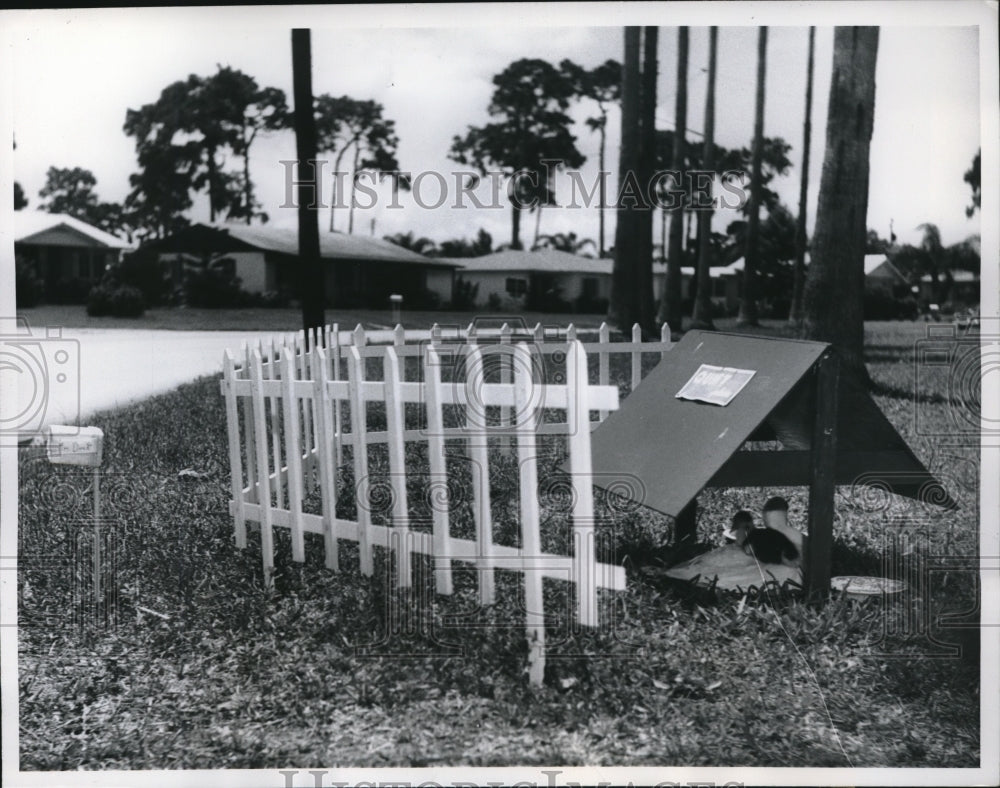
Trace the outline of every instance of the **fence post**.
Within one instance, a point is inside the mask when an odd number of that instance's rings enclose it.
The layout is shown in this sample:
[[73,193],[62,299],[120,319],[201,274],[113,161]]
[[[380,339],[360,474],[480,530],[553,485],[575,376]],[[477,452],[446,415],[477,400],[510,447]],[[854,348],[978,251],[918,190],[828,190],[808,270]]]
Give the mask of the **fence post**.
[[334,447],[334,430],[329,392],[327,385],[328,373],[326,350],[314,344],[312,349],[314,376],[314,398],[317,404],[316,410],[317,450],[324,529],[326,567],[336,571],[339,567],[339,554],[336,527],[336,468],[332,466]]
[[[271,447],[275,472],[275,480],[274,484],[277,508],[283,508],[284,502],[284,484],[282,476],[282,456],[279,430],[277,426],[279,422],[280,399],[276,394],[267,397],[270,414],[271,432]],[[280,373],[278,360],[281,350],[276,345],[273,336],[270,343],[270,353],[268,354],[262,342],[259,345],[262,358],[268,358],[265,368],[267,380],[280,380]]]
[[[470,469],[471,473],[474,503],[473,507],[477,536],[480,601],[483,606],[493,604],[495,596],[494,569],[492,563],[492,529],[489,463],[485,417],[485,405],[481,405],[483,413],[475,414],[475,406],[468,405],[468,382],[466,388],[466,428],[468,433]],[[469,346],[466,367],[466,381],[483,376],[483,364],[481,348]]]
[[234,505],[234,526],[236,546],[241,549],[246,548],[246,518],[244,506],[243,477],[239,431],[238,406],[237,399],[234,389],[235,375],[235,363],[232,355],[227,349],[224,354],[223,377],[223,390],[225,398],[227,432],[231,477],[231,482]]
[[631,349],[631,382],[630,393],[635,390],[641,382],[641,364],[642,352],[641,348],[642,338],[642,332],[639,324],[634,324],[632,330],[632,344],[638,343],[640,347]]
[[[453,594],[453,584],[449,522],[450,506],[441,391],[440,358],[436,348],[433,344],[427,347],[424,363],[424,394],[426,409],[430,482],[432,489],[441,493],[431,496],[435,576],[436,589],[439,594]],[[432,343],[434,335],[432,327]]]
[[[506,322],[501,326],[499,355],[500,367],[500,383],[506,385],[511,384],[511,372],[513,364],[513,358],[508,351],[511,345],[512,330]],[[511,410],[509,406],[503,405],[500,409],[500,425],[501,431],[499,439],[499,448],[502,456],[508,457],[512,455],[511,437],[509,433],[511,425]]]
[[[540,534],[540,519],[538,498],[537,451],[531,407],[533,390],[531,357],[527,345],[519,345],[514,349],[518,357],[515,365],[515,411],[518,416],[516,428],[518,461],[521,531],[521,556],[529,561],[540,561],[542,554]],[[529,681],[539,687],[544,679],[545,657],[545,628],[543,586],[543,577],[539,567],[522,565],[525,587],[526,632],[529,649]]]
[[269,590],[273,588],[274,547],[273,542],[272,510],[267,453],[267,436],[265,419],[261,357],[259,350],[253,350],[249,362],[252,408],[255,432],[260,437],[255,442],[255,447],[259,478],[259,488],[258,503],[260,510],[261,543],[262,561],[265,588]]
[[391,535],[399,546],[397,552],[397,578],[399,588],[409,588],[412,584],[408,507],[406,480],[405,435],[404,404],[402,400],[400,361],[395,349],[390,345],[386,350],[384,358],[384,383],[390,482],[392,493]]
[[[338,396],[334,401],[334,425],[335,461],[338,468],[343,464],[342,446],[343,442],[342,434],[343,430],[342,411],[342,401]],[[336,381],[341,380],[341,347],[339,331],[339,324],[335,323],[332,327],[330,338],[332,340],[328,346],[330,355],[332,359],[332,379]]]
[[[609,384],[609,365],[610,349],[604,347],[610,343],[610,328],[606,322],[602,322],[599,331],[598,341],[600,346],[598,350],[598,381],[599,385],[605,386]],[[607,417],[609,413],[606,409],[599,412],[599,419],[603,422]]]
[[[302,419],[301,448],[300,458],[304,472],[302,492],[306,492],[306,485],[310,488],[315,486],[314,464],[312,460],[313,440],[312,436],[313,408],[314,404],[312,400],[297,400],[295,414]],[[306,380],[311,379],[309,375],[307,345],[308,335],[304,328],[298,335],[292,360],[292,368],[296,373],[295,379]]]
[[296,358],[291,350],[285,348],[281,360],[281,382],[283,406],[283,422],[288,472],[287,486],[288,500],[288,507],[291,513],[291,527],[292,559],[297,562],[304,562],[304,528],[302,514],[302,503],[304,487],[299,417],[300,405],[294,390]]
[[577,587],[578,619],[585,626],[596,626],[598,622],[594,550],[594,525],[588,379],[586,354],[581,343],[575,341],[570,343],[567,359],[567,420],[569,432],[569,465],[574,494],[572,512],[574,540],[573,581]]
[[[249,502],[259,502],[258,480],[256,458],[255,424],[250,407],[251,403],[249,399],[244,408],[244,442],[247,454],[247,475],[250,482]],[[249,345],[244,343],[243,351],[244,357],[244,366],[247,381],[251,379],[251,351]]]
[[366,429],[366,405],[363,396],[362,387],[365,375],[364,362],[357,345],[350,345],[348,361],[351,427],[352,433],[352,450],[354,469],[360,570],[363,575],[370,577],[373,573],[373,560],[371,542],[371,517],[370,508]]
[[661,361],[665,361],[670,347],[672,344],[672,337],[669,325],[667,323],[663,323],[661,327],[661,342],[668,346],[661,353]]

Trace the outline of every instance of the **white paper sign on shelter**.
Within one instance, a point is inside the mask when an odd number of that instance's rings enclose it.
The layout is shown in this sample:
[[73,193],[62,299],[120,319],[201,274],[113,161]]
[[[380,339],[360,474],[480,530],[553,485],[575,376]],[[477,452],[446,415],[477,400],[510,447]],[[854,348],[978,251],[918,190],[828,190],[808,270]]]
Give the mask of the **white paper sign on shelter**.
[[755,371],[701,364],[695,373],[675,396],[682,399],[695,400],[723,406],[727,406],[746,385],[754,375]]
[[101,466],[103,452],[103,431],[96,427],[82,427],[59,425],[50,425],[47,431],[46,439],[47,457],[51,463],[95,467]]

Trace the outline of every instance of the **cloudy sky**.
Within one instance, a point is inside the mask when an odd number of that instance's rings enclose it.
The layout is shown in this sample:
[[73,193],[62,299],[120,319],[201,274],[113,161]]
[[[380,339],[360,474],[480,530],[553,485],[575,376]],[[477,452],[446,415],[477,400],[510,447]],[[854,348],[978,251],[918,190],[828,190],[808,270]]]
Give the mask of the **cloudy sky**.
[[[869,20],[832,14],[829,5],[736,3],[679,12],[656,5],[542,9],[534,4],[496,8],[448,7],[431,13],[380,9],[129,9],[20,13],[11,18],[13,123],[15,136],[14,173],[35,208],[48,166],[88,168],[96,175],[100,199],[121,202],[129,191],[128,175],[136,170],[133,141],[121,131],[126,110],[154,101],[165,86],[190,74],[211,75],[219,64],[232,66],[292,95],[290,26],[312,26],[313,91],[382,102],[400,137],[398,157],[402,170],[449,174],[461,168],[446,157],[453,136],[486,121],[493,76],[518,58],[571,59],[589,68],[622,55],[622,23],[660,24],[657,126],[672,128],[678,22],[691,24],[688,128],[702,129],[706,79],[708,24],[720,25],[717,95],[717,143],[728,147],[748,145],[752,137],[757,23],[770,23],[765,133],[790,142],[793,167],[775,186],[794,213],[798,201],[809,23],[817,24],[809,214],[812,227],[822,167],[834,24]],[[896,3],[882,8],[868,225],[887,237],[891,220],[900,241],[917,242],[920,222],[936,222],[947,245],[979,231],[979,217],[964,216],[971,192],[962,177],[980,145],[979,30],[937,4]],[[435,211],[418,206],[410,195],[400,196],[401,209],[389,209],[387,191],[374,208],[357,212],[354,232],[382,235],[407,230],[439,240],[472,235],[483,226],[500,242],[509,240],[510,217],[506,208],[456,210],[451,186],[448,203]],[[258,140],[251,153],[251,173],[272,222],[294,225],[296,211],[284,207],[286,169],[280,162],[295,158],[294,136],[286,131]],[[541,233],[567,231],[597,239],[596,209],[564,208],[542,212]],[[584,102],[573,109],[578,149],[588,158],[581,175],[588,185],[596,179],[598,140],[582,123],[595,109]],[[608,170],[617,169],[619,120],[615,110],[609,121]],[[426,178],[421,193],[425,205],[438,200],[437,178]],[[207,205],[200,199],[191,218],[207,221]],[[522,239],[534,233],[534,215],[522,222]],[[569,202],[568,181],[557,185],[557,200]],[[608,240],[613,239],[613,212],[608,213]],[[338,229],[346,228],[346,212],[338,213]],[[717,216],[718,230],[734,217]]]

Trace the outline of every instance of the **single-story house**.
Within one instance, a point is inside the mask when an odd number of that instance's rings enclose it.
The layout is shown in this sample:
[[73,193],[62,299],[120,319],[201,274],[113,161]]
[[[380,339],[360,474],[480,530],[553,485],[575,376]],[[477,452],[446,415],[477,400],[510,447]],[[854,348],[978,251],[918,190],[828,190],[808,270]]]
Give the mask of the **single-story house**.
[[100,280],[107,266],[116,263],[129,244],[116,236],[69,215],[28,210],[14,211],[14,239],[15,255],[33,265],[37,276],[44,284],[44,299],[49,302],[64,303],[83,302],[91,287]]
[[457,275],[460,279],[477,287],[475,306],[499,304],[506,309],[530,309],[551,310],[562,304],[572,305],[578,312],[605,311],[610,294],[613,260],[589,258],[553,249],[540,249],[533,251],[509,249],[480,257],[460,259],[462,268]]
[[[402,294],[404,306],[418,308],[451,301],[456,261],[430,258],[378,238],[320,230],[320,252],[325,272],[324,286],[327,305],[337,307],[386,307],[392,294]],[[198,224],[189,226],[163,239],[144,245],[143,250],[157,252],[161,260],[172,260],[179,254],[216,262],[227,261],[245,291],[256,293],[285,292],[294,298],[299,295],[298,228],[230,223]]]
[[[457,274],[458,278],[478,286],[476,306],[489,306],[491,299],[505,309],[532,309],[549,310],[560,304],[570,306],[577,312],[605,312],[610,295],[614,261],[609,258],[600,259],[584,257],[552,249],[541,249],[534,251],[508,250],[481,257],[461,259],[463,267]],[[735,309],[738,303],[742,260],[725,266],[711,266],[712,299],[729,310]],[[658,302],[662,296],[666,280],[666,264],[654,261],[653,268],[654,299]],[[682,267],[682,299],[692,298],[695,268]]]
[[[959,306],[969,307],[980,303],[980,277],[978,273],[959,269],[953,269],[948,272],[939,272],[939,289],[945,300]],[[926,273],[921,277],[919,286],[921,299],[933,304],[937,300],[931,275]],[[950,275],[950,287],[948,283]]]
[[879,254],[866,254],[864,258],[865,291],[870,292],[879,292],[885,295],[894,297],[905,295],[909,289],[909,284],[906,278],[883,252]]

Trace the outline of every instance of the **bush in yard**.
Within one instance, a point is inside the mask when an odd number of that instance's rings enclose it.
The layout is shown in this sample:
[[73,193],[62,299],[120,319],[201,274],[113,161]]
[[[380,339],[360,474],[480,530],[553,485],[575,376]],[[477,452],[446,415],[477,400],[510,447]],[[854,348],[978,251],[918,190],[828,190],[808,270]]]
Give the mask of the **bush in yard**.
[[248,303],[247,294],[241,289],[241,282],[232,269],[220,264],[225,261],[216,261],[196,270],[187,270],[184,288],[185,302],[188,306],[210,308],[232,308],[244,306]]
[[452,308],[461,311],[467,311],[475,308],[479,287],[478,283],[474,283],[459,277],[454,283],[452,303]]
[[87,312],[89,316],[139,317],[145,312],[145,304],[141,291],[136,288],[124,285],[116,286],[109,282],[104,282],[91,289],[87,303]]
[[109,273],[117,284],[130,286],[140,291],[147,306],[158,306],[167,303],[171,294],[170,281],[165,262],[160,261],[157,254],[142,252],[135,252],[124,257]]
[[15,256],[15,289],[17,305],[19,308],[36,306],[42,302],[44,294],[44,285],[41,279],[35,273],[34,265],[22,257]]

